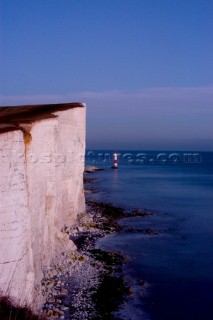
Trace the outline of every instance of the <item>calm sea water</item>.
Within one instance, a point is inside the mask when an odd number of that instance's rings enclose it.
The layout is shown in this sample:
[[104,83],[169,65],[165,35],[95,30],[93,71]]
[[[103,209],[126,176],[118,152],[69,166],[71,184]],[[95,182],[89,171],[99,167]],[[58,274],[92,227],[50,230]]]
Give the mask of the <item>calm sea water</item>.
[[[213,153],[202,153],[192,156],[188,156],[181,152],[175,153],[170,152],[162,153],[159,157],[159,152],[148,152],[144,155],[138,155],[138,152],[121,152],[118,170],[111,170],[112,158],[112,153],[105,151],[96,151],[92,153],[87,153],[87,163],[103,167],[104,171],[93,174],[97,179],[95,187],[102,191],[92,196],[99,200],[108,202],[128,208],[145,208],[152,211],[153,215],[143,218],[123,219],[122,224],[137,230],[137,232],[122,232],[99,240],[97,245],[109,250],[114,250],[125,253],[128,258],[125,268],[125,276],[131,286],[132,293],[122,307],[118,314],[121,319],[180,320],[190,319],[197,320],[208,320],[213,319]],[[154,235],[148,235],[144,230],[150,228],[154,231]],[[145,281],[145,285],[141,286],[141,281]]]

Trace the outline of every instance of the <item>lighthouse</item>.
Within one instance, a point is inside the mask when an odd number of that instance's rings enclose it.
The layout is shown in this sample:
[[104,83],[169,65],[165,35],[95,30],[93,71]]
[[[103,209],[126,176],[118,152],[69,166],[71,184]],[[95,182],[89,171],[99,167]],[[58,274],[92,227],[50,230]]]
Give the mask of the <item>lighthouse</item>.
[[114,169],[118,169],[118,155],[119,154],[115,153],[113,155],[113,166],[110,168]]

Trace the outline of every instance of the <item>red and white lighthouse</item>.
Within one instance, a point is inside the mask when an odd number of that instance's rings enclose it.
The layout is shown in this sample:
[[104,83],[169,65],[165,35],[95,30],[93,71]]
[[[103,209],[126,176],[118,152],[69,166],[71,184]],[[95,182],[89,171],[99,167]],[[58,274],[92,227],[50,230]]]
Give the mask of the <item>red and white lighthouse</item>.
[[113,164],[112,169],[118,169],[118,155],[119,154],[115,153],[113,155]]

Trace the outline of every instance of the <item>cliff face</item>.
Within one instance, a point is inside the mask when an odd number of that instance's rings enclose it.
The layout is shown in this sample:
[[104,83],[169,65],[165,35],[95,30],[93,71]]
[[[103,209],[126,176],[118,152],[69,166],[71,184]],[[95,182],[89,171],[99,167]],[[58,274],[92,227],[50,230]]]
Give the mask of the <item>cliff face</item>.
[[61,105],[32,107],[0,108],[0,158],[1,164],[0,179],[0,290],[4,293],[16,298],[22,303],[34,303],[39,306],[40,299],[39,295],[42,276],[42,269],[48,267],[57,255],[63,251],[70,249],[74,250],[75,246],[61,231],[65,225],[69,226],[75,222],[77,215],[85,210],[83,186],[83,180],[85,145],[85,106],[80,104]]

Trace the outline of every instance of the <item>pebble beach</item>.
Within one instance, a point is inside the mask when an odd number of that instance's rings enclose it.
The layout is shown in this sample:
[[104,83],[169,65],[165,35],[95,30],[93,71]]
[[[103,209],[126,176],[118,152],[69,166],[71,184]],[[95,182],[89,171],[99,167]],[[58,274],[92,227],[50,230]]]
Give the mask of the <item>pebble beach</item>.
[[[98,249],[95,246],[97,239],[116,232],[121,228],[117,219],[124,217],[125,213],[122,209],[109,204],[99,203],[91,201],[91,196],[93,192],[99,192],[93,188],[87,189],[86,186],[85,191],[87,208],[86,213],[80,215],[76,224],[69,228],[66,227],[63,232],[69,235],[70,239],[76,244],[76,251],[72,252],[63,252],[61,256],[57,259],[57,263],[53,265],[47,270],[45,270],[44,277],[42,281],[42,292],[45,302],[43,306],[43,315],[50,319],[80,320],[87,319],[114,319],[113,312],[115,312],[123,301],[125,296],[129,293],[129,288],[123,277],[122,268],[125,262],[125,256],[114,252],[109,252]],[[93,183],[93,179],[87,178],[88,174],[85,178],[85,185]],[[87,172],[94,172],[90,167]]]

